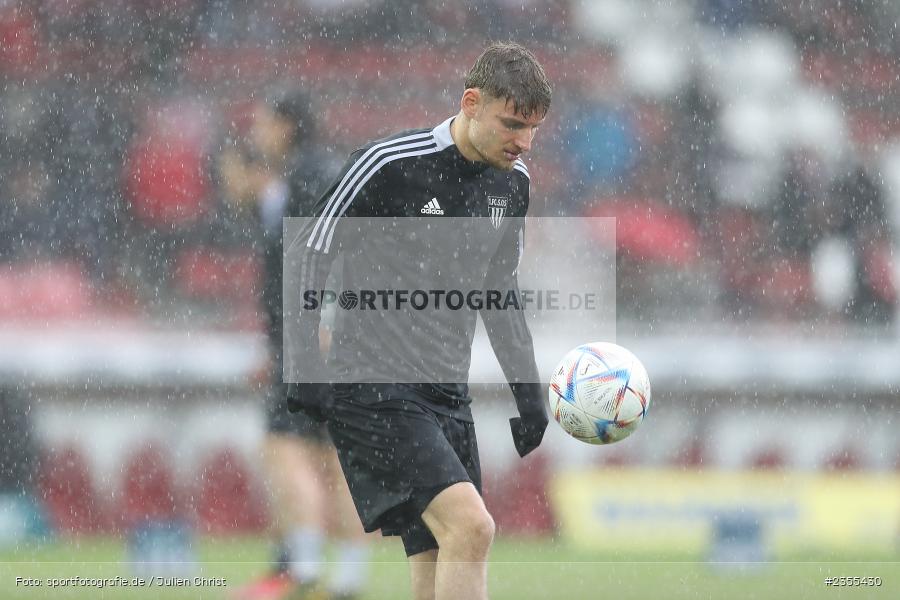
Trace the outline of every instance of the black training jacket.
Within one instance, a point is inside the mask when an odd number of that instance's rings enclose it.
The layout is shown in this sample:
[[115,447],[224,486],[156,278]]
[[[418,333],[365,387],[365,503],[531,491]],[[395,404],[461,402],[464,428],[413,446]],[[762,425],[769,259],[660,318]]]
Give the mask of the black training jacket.
[[[538,382],[532,339],[522,311],[508,305],[506,310],[472,310],[472,304],[452,311],[450,292],[480,289],[518,292],[517,270],[524,243],[524,220],[529,204],[529,173],[521,159],[507,172],[464,158],[450,137],[452,117],[434,128],[405,131],[370,143],[352,153],[348,162],[314,207],[312,214],[290,240],[285,265],[301,288],[285,295],[286,349],[297,382],[326,381],[349,383],[412,382],[438,411],[470,419],[467,381],[477,314],[481,314],[493,348],[509,382]],[[324,288],[333,263],[339,255],[344,259],[338,292],[344,292],[347,309],[336,309],[333,338],[327,362],[319,354],[318,333]],[[415,310],[408,295],[417,290],[426,293],[430,308],[443,304],[443,310]],[[516,398],[520,404],[540,402],[538,398]],[[406,301],[398,304],[398,289],[407,291]]]

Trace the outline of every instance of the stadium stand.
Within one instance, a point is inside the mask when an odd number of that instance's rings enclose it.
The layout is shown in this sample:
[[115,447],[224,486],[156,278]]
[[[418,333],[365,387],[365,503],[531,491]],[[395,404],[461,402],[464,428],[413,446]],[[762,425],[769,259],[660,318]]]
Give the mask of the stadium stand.
[[[222,210],[214,161],[224,146],[247,134],[248,107],[266,85],[291,78],[307,84],[321,102],[324,143],[336,157],[388,131],[437,123],[453,111],[463,66],[470,64],[482,41],[491,36],[520,38],[534,47],[555,84],[554,106],[529,163],[535,216],[618,216],[619,305],[623,334],[656,322],[652,342],[636,338],[634,346],[659,382],[690,390],[676,400],[733,398],[751,405],[761,395],[776,408],[784,398],[755,386],[762,376],[794,398],[827,387],[831,406],[858,392],[879,407],[896,410],[896,335],[900,198],[885,182],[900,133],[898,40],[874,5],[818,11],[803,2],[673,2],[639,11],[638,2],[525,2],[513,12],[505,0],[454,3],[370,2],[342,12],[326,1],[178,1],[157,12],[138,2],[12,1],[0,4],[0,334],[0,375],[27,390],[35,410],[88,384],[159,390],[189,402],[211,390],[256,390],[267,360],[256,336],[261,330],[257,234],[236,211]],[[900,462],[897,444],[873,436],[864,448],[808,460],[753,437],[731,461],[696,443],[701,431],[686,427],[675,453],[646,441],[656,464],[867,469]],[[256,530],[266,522],[262,496],[245,456],[226,448],[200,460],[196,515],[203,531]],[[56,441],[51,432],[40,439],[46,454],[37,485],[55,524],[62,531],[94,531],[111,525],[84,447],[47,451]],[[125,490],[125,505],[110,509],[130,516],[162,510],[167,496],[182,498],[172,457],[122,448],[132,459],[115,487]],[[488,493],[510,510],[503,528],[548,529],[545,514],[529,514],[514,498],[540,490],[540,467],[508,473]],[[605,454],[608,466],[634,464],[636,453]],[[824,342],[790,345],[811,327]],[[831,356],[859,378],[849,388]],[[670,362],[690,347],[680,372]],[[722,331],[745,336],[739,349]]]

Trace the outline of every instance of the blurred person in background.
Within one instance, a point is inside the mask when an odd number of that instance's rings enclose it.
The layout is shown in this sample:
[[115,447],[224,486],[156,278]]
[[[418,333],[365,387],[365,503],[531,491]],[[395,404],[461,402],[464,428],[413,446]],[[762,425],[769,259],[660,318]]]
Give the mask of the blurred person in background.
[[[267,431],[263,449],[277,543],[277,560],[270,573],[237,592],[237,598],[354,598],[363,584],[368,556],[364,534],[326,428],[304,415],[288,413],[284,403],[286,386],[282,382],[282,217],[307,215],[327,174],[327,161],[316,148],[315,126],[310,100],[302,90],[284,87],[255,107],[246,147],[227,149],[221,157],[219,168],[226,198],[232,205],[253,211],[260,224],[265,277],[263,301],[268,320],[268,337],[273,359],[267,401]],[[327,586],[323,585],[324,545],[328,534],[336,545],[335,567]]]
[[853,252],[854,274],[853,290],[847,311],[849,316],[861,323],[883,323],[891,321],[894,317],[898,294],[893,276],[891,234],[880,178],[870,165],[858,160],[835,182],[831,195],[824,204],[823,227],[829,235],[846,238]]

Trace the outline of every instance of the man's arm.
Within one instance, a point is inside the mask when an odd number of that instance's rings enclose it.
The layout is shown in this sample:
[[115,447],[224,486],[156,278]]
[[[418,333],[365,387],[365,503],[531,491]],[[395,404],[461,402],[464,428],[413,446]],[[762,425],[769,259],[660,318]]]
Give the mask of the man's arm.
[[[486,306],[481,313],[490,342],[512,391],[520,416],[510,420],[513,437],[519,456],[525,456],[540,444],[548,422],[545,403],[544,391],[536,365],[532,338],[524,317],[524,307],[501,310],[491,309]],[[493,260],[485,282],[485,290],[500,290],[504,297],[510,290],[520,299],[517,272],[524,241],[524,219],[519,219],[515,226],[509,227]]]

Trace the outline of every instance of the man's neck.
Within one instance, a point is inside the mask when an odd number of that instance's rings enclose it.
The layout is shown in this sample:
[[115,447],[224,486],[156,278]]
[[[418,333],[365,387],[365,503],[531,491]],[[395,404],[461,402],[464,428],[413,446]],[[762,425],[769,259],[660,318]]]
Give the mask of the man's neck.
[[469,162],[479,162],[480,156],[469,141],[467,133],[467,119],[461,111],[454,119],[451,124],[450,133],[454,143],[459,151]]

